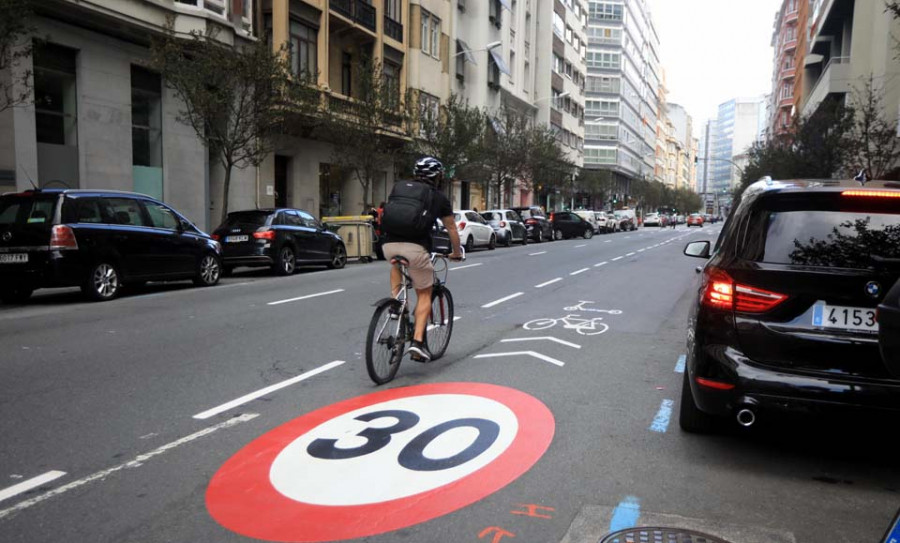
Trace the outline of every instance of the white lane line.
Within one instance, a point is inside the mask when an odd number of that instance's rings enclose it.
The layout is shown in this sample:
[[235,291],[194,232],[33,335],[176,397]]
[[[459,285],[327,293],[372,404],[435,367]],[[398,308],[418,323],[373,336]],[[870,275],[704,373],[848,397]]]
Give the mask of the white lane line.
[[337,293],[344,292],[344,289],[338,289],[304,296],[288,299],[272,302],[270,302],[266,305],[273,306],[293,302],[308,299]]
[[500,340],[504,343],[511,342],[536,341],[542,340],[551,341],[563,345],[578,349],[582,349],[580,345],[553,337],[549,336],[544,336],[540,337],[533,337],[515,338],[511,338]]
[[[439,325],[433,324],[432,325],[428,325],[426,330],[429,331],[430,331],[438,326]],[[453,319],[454,323],[455,322],[461,319],[463,317],[455,316]]]
[[481,308],[489,308],[493,307],[502,303],[518,297],[524,294],[524,292],[520,292],[513,294],[481,306]]
[[606,261],[605,261],[594,265],[594,267],[601,267],[609,263]]
[[516,356],[531,356],[558,366],[563,367],[565,363],[545,355],[531,351],[522,351],[518,352],[494,353],[477,355],[473,358],[479,359],[480,358],[492,358]]
[[635,252],[631,252],[629,253],[628,253],[624,256],[628,257],[632,256],[636,254]]
[[221,405],[194,415],[193,419],[204,420],[269,394],[273,392],[297,383],[346,363],[340,360],[331,362],[325,365],[292,378],[248,394]]
[[623,256],[618,256],[620,257],[613,258],[612,261],[614,262],[620,260],[624,258]]
[[97,480],[103,479],[112,474],[125,469],[137,468],[143,465],[149,460],[183,445],[222,429],[228,428],[256,418],[259,414],[251,413],[245,413],[162,446],[149,452],[137,456],[130,461],[95,473],[19,503],[9,508],[0,511],[0,519],[64,493]]
[[559,277],[552,280],[536,285],[535,284],[535,288],[542,288],[555,283],[563,280],[563,278]]
[[580,245],[576,245],[575,248],[579,248],[587,246],[585,245],[587,244],[582,244]]
[[589,268],[584,268],[571,273],[570,272],[570,276],[573,276],[578,275],[585,272],[589,270]]
[[43,485],[66,475],[66,472],[54,470],[24,481],[0,491],[0,502]]
[[610,243],[613,241],[611,240],[605,240],[604,243]]
[[462,270],[463,269],[475,267],[484,265],[482,264],[484,263],[477,263],[473,264],[461,266],[450,268],[450,271]]
[[636,252],[641,253],[643,252],[647,249],[640,249]]
[[535,256],[542,255],[547,253],[547,251],[542,251],[540,252],[532,253],[527,256]]

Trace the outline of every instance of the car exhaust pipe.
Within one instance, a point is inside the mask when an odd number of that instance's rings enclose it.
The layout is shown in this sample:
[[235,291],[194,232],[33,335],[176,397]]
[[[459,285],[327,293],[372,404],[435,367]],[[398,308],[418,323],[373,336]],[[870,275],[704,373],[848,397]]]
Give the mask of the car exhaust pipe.
[[756,415],[754,411],[748,406],[740,409],[737,413],[736,417],[738,424],[743,427],[748,428],[754,425],[756,421]]

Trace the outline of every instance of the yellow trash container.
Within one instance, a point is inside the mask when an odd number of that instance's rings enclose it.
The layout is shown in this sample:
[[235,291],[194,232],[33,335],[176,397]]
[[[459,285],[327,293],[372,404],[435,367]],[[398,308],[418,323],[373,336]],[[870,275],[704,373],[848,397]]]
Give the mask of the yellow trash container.
[[327,224],[328,228],[338,234],[343,240],[347,253],[348,259],[356,258],[363,262],[373,261],[375,256],[373,244],[374,232],[371,215],[356,216],[323,217],[322,221]]

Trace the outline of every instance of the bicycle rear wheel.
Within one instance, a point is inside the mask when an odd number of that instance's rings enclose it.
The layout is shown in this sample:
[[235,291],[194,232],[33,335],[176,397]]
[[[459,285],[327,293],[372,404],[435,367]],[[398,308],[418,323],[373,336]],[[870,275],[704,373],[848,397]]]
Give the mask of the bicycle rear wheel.
[[377,384],[384,384],[392,380],[398,371],[404,349],[407,322],[404,314],[395,319],[391,319],[391,309],[395,314],[400,312],[402,304],[396,300],[385,300],[377,305],[369,326],[366,343],[366,365],[369,376]]
[[436,286],[432,293],[432,306],[426,330],[426,342],[433,361],[439,358],[446,352],[451,336],[454,320],[454,311],[453,300],[449,290],[443,286]]

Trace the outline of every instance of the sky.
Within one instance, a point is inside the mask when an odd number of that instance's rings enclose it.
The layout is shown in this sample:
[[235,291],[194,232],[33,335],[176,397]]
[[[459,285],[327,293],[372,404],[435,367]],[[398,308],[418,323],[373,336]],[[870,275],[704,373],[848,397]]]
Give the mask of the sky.
[[773,49],[770,45],[775,15],[782,2],[778,0],[648,0],[655,26],[660,39],[660,58],[665,70],[669,101],[684,106],[692,117],[696,126],[716,116],[718,105],[733,98],[763,95],[771,91]]

